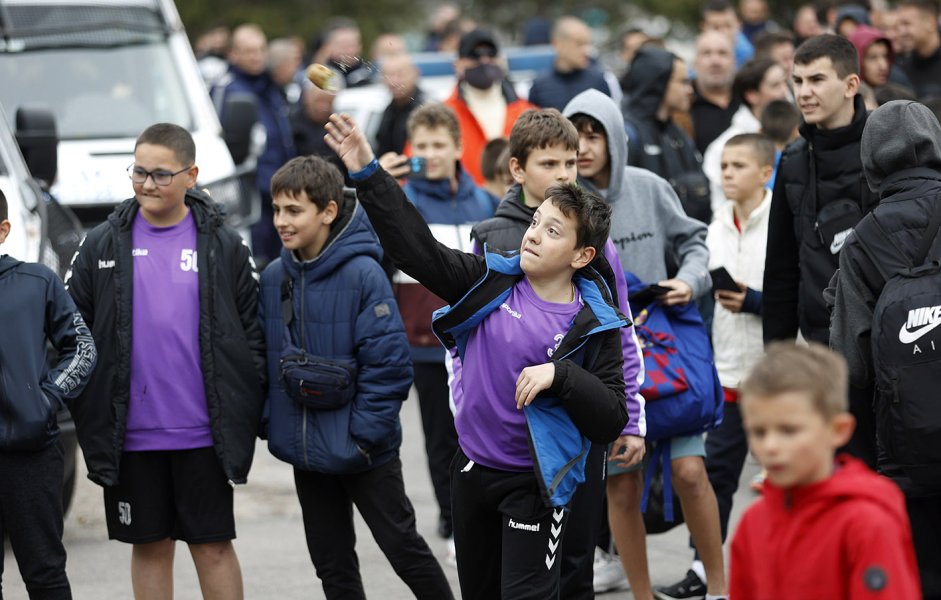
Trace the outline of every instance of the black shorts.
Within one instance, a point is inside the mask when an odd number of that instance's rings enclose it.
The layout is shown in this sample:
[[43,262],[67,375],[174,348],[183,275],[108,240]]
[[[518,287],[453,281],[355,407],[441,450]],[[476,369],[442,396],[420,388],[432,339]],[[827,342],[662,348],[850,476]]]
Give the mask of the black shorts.
[[107,527],[110,539],[136,544],[153,542],[168,538],[193,543],[209,543],[234,539],[233,488],[229,485],[213,447],[188,450],[127,452],[122,454],[118,485],[104,488],[104,499]]

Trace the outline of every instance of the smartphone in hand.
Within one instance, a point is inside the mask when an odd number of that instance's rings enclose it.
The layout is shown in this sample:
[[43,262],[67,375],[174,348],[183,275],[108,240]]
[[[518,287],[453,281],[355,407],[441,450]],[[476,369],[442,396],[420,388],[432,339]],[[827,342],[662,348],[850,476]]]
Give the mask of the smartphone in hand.
[[638,292],[629,296],[629,302],[639,306],[646,306],[657,300],[662,296],[674,289],[668,286],[662,286],[658,284],[651,284]]
[[427,179],[426,170],[426,159],[423,157],[411,157],[408,161],[409,172],[408,172],[407,177],[411,179]]
[[736,292],[740,292],[742,291],[725,267],[720,267],[710,271],[713,292],[720,290]]

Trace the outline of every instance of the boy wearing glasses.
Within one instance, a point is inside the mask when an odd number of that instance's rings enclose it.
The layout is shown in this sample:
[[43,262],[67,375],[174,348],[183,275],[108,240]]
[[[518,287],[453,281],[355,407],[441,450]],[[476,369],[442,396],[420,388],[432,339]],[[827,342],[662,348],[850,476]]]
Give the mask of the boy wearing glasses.
[[136,196],[118,205],[106,221],[90,231],[77,253],[65,283],[98,343],[99,365],[72,411],[91,480],[103,486],[108,537],[132,544],[131,576],[135,597],[171,597],[175,539],[189,544],[204,597],[242,599],[242,579],[234,546],[233,486],[246,481],[261,413],[265,364],[262,333],[256,318],[257,286],[250,252],[237,232],[224,225],[221,210],[204,194],[196,190],[195,146],[189,132],[175,125],[162,123],[147,128],[136,141],[133,163],[128,170]]

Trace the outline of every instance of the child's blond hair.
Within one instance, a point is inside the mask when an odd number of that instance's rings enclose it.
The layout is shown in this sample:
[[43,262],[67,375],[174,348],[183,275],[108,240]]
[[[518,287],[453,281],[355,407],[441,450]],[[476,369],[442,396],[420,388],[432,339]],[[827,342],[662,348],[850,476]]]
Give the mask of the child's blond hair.
[[745,404],[755,397],[767,398],[793,392],[806,394],[810,398],[812,407],[827,420],[848,410],[848,371],[846,363],[842,357],[820,344],[812,343],[807,346],[800,346],[790,342],[777,342],[768,346],[765,356],[757,362],[740,386],[741,400]]

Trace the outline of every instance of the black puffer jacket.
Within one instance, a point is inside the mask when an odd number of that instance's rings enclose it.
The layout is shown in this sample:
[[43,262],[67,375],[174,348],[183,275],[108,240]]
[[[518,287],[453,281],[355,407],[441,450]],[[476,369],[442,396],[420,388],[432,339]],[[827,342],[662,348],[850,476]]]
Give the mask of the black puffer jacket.
[[860,156],[860,140],[868,116],[861,97],[856,95],[854,119],[848,126],[826,131],[803,123],[800,129],[802,137],[786,148],[779,165],[770,212],[767,253],[764,277],[763,333],[766,342],[796,338],[798,327],[806,339],[827,345],[829,335],[829,314],[822,294],[838,266],[840,250],[846,236],[826,240],[817,228],[819,217],[828,206],[842,200],[849,200],[858,206],[860,216],[867,214],[878,204],[878,196],[869,189],[864,181]]
[[493,217],[481,221],[474,226],[471,233],[471,238],[478,246],[482,252],[485,244],[492,250],[512,251],[519,250],[523,236],[531,224],[536,208],[524,204],[521,185],[517,183],[511,186],[498,206]]
[[[263,336],[256,316],[258,289],[250,253],[237,232],[224,225],[219,208],[200,192],[189,191],[186,198],[196,225],[200,307],[199,320],[199,342],[202,368],[214,446],[227,478],[234,483],[244,483],[250,468],[261,417],[266,363]],[[105,487],[117,484],[125,433],[129,396],[132,324],[132,225],[139,207],[134,198],[121,203],[105,222],[90,231],[74,259],[65,283],[98,344],[98,365],[82,395],[70,405],[91,480]]]

